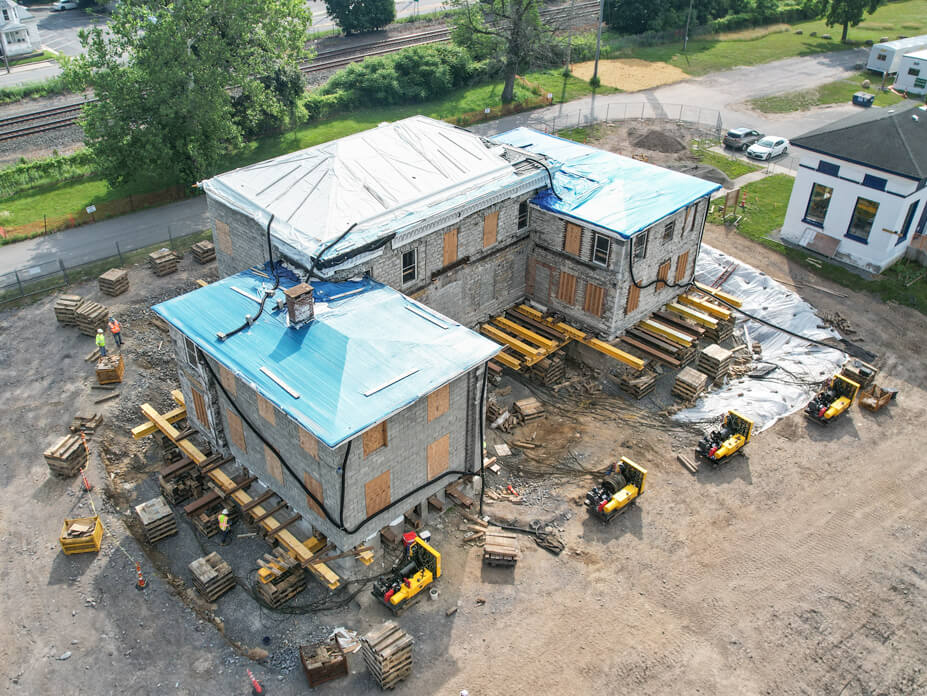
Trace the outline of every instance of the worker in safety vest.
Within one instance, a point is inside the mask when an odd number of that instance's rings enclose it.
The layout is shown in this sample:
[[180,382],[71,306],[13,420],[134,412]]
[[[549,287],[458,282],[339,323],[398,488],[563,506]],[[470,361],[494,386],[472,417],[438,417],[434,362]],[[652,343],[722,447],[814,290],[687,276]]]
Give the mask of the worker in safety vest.
[[113,337],[117,347],[121,350],[122,342],[121,331],[121,327],[118,321],[114,317],[110,317],[108,324],[111,333]]
[[227,545],[231,527],[230,527],[228,510],[224,508],[218,516],[218,521],[219,529],[222,534],[221,541],[221,545]]
[[95,340],[96,344],[98,347],[101,356],[106,356],[106,351],[105,336],[102,329],[98,329]]

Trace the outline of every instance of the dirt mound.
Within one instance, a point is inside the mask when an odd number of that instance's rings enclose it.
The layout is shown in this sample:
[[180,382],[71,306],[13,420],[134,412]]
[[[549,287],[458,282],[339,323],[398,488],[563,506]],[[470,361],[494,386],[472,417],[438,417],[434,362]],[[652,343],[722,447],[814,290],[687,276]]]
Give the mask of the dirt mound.
[[679,139],[660,130],[652,129],[631,141],[632,145],[638,148],[664,153],[674,153],[686,150],[686,144]]
[[676,165],[671,164],[666,166],[672,169],[709,181],[719,184],[725,188],[731,189],[733,185],[730,179],[720,170],[710,165],[685,163]]

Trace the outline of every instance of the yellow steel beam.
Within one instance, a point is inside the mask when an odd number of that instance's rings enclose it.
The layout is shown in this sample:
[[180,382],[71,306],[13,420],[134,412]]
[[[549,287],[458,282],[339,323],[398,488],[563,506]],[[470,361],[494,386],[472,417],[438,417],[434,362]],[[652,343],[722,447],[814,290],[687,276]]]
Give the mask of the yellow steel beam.
[[731,314],[730,310],[699,298],[688,294],[683,294],[677,299],[681,303],[693,307],[700,311],[717,319],[726,321],[730,319]]
[[492,359],[510,368],[517,371],[521,369],[522,365],[521,361],[506,353],[500,352]]
[[697,282],[695,284],[696,288],[705,293],[727,302],[735,307],[740,308],[743,304],[742,300],[734,296],[724,292],[718,289],[707,286]]
[[541,349],[531,346],[489,324],[485,324],[481,326],[480,331],[497,342],[509,347],[528,357],[543,357],[544,353]]
[[504,317],[497,317],[493,319],[493,323],[500,327],[521,338],[536,344],[549,352],[553,352],[562,345],[561,343],[547,338],[540,335],[519,324]]
[[537,321],[544,321],[545,317],[542,312],[525,304],[522,304],[515,307],[516,311]]
[[185,400],[182,392],[179,388],[171,391],[171,395],[173,399],[178,406],[185,407]]
[[[206,456],[187,439],[179,440],[179,431],[149,404],[145,403],[140,408],[148,420],[177,445],[180,450],[198,464],[205,460]],[[286,528],[276,536],[277,540],[290,551],[302,565],[314,556],[310,549]],[[332,590],[340,585],[340,577],[324,564],[310,564],[309,569]],[[237,485],[229,476],[217,468],[206,473],[223,491],[232,489]],[[238,490],[230,495],[239,505],[244,506],[253,499],[245,490]],[[270,533],[281,523],[271,516],[261,521],[261,526]],[[261,506],[250,508],[249,513],[254,517],[259,517],[267,511]],[[171,393],[175,400],[182,401],[183,397],[179,390]]]
[[639,322],[640,326],[660,335],[679,345],[687,347],[692,346],[692,340],[689,336],[666,325],[650,319],[646,319]]
[[[134,439],[140,439],[150,435],[158,430],[157,426],[150,422],[142,424],[131,429],[131,432]],[[186,408],[182,406],[165,413],[162,416],[167,422],[172,424],[186,417]]]
[[645,362],[637,357],[619,349],[599,339],[591,338],[580,341],[584,344],[604,354],[630,366],[638,370],[644,369]]
[[668,310],[693,321],[703,326],[714,329],[718,324],[717,320],[698,310],[675,302],[666,305]]

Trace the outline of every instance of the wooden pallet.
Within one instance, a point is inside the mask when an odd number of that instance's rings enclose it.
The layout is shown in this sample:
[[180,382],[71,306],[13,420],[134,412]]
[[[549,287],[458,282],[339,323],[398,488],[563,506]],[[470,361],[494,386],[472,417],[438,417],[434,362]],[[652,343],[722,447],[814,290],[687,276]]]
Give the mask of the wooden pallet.
[[277,608],[294,597],[306,588],[306,573],[304,569],[297,566],[291,568],[279,579],[274,579],[265,583],[256,583],[258,593],[267,604],[273,608]]
[[609,378],[616,382],[618,387],[638,400],[650,394],[654,390],[658,376],[654,371],[645,369],[643,372],[639,372],[628,370],[623,371],[618,375],[609,375]]
[[215,248],[212,242],[204,240],[194,244],[191,248],[192,255],[197,263],[204,265],[215,260],[216,256]]
[[236,580],[232,570],[228,563],[222,559],[218,553],[214,552],[192,562],[188,565],[193,577],[193,583],[198,592],[209,602],[213,602],[236,585]]
[[362,654],[368,670],[382,689],[391,689],[412,673],[414,639],[393,621],[388,621],[362,638]]
[[528,422],[542,418],[545,414],[545,410],[544,406],[539,400],[534,397],[527,398],[515,401],[513,408],[514,413],[520,417],[524,422]]
[[505,566],[510,567],[516,564],[520,556],[518,541],[515,534],[498,530],[489,530],[485,532],[483,556],[483,562],[490,566]]
[[164,276],[175,272],[178,266],[179,258],[171,249],[163,248],[148,255],[148,264],[157,277]]
[[104,420],[102,415],[95,413],[90,416],[76,415],[69,426],[69,430],[73,433],[77,433],[84,432],[86,437],[89,438],[97,428],[103,424]]
[[564,380],[565,372],[565,362],[562,355],[556,354],[543,359],[529,368],[528,374],[540,382],[548,386],[552,386],[560,383]]
[[173,511],[163,497],[159,496],[134,507],[149,543],[154,543],[177,533],[176,519]]
[[702,350],[699,356],[697,363],[699,371],[707,375],[713,381],[719,381],[725,377],[730,373],[733,357],[732,352],[716,344],[711,344]]
[[122,354],[111,354],[99,358],[96,364],[95,370],[98,383],[102,385],[116,383],[120,383],[123,379],[125,368],[125,363]]
[[304,673],[310,687],[315,687],[321,684],[348,675],[347,661],[343,652],[336,640],[332,640],[308,646],[299,646],[299,653]]
[[109,314],[108,308],[100,303],[88,300],[84,300],[75,310],[75,315],[77,326],[82,334],[90,336],[96,336],[98,329],[106,330]]
[[118,296],[128,291],[129,287],[129,279],[127,271],[123,269],[111,269],[99,276],[98,281],[100,291],[111,296]]
[[50,471],[54,474],[61,477],[72,477],[77,475],[87,462],[87,451],[80,435],[65,435],[51,447],[44,452],[44,457]]
[[57,321],[65,325],[77,325],[77,320],[75,312],[78,306],[83,302],[83,298],[78,295],[66,294],[58,297],[55,302],[54,306],[54,310]]
[[701,393],[706,389],[709,383],[709,377],[706,375],[690,367],[686,367],[678,374],[671,394],[687,402],[696,400]]

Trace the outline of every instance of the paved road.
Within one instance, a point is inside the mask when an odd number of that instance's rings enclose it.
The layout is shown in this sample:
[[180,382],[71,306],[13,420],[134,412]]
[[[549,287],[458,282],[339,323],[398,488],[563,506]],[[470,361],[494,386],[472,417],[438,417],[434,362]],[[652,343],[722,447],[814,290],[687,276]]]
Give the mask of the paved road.
[[[682,104],[720,109],[725,128],[748,123],[768,133],[774,133],[789,138],[852,113],[857,108],[848,105],[782,115],[764,116],[749,111],[742,103],[745,98],[802,88],[836,80],[852,72],[855,64],[865,52],[849,51],[834,54],[788,59],[758,66],[744,67],[637,93],[625,93],[582,99],[500,119],[473,127],[474,131],[488,136],[519,126],[546,127],[555,117],[564,124],[594,115],[603,118],[609,105],[648,102],[655,105]],[[0,248],[0,274],[59,257],[69,265],[113,255],[117,239],[126,248],[137,248],[163,240],[168,224],[175,236],[197,232],[210,226],[205,210],[205,198],[188,200]]]

